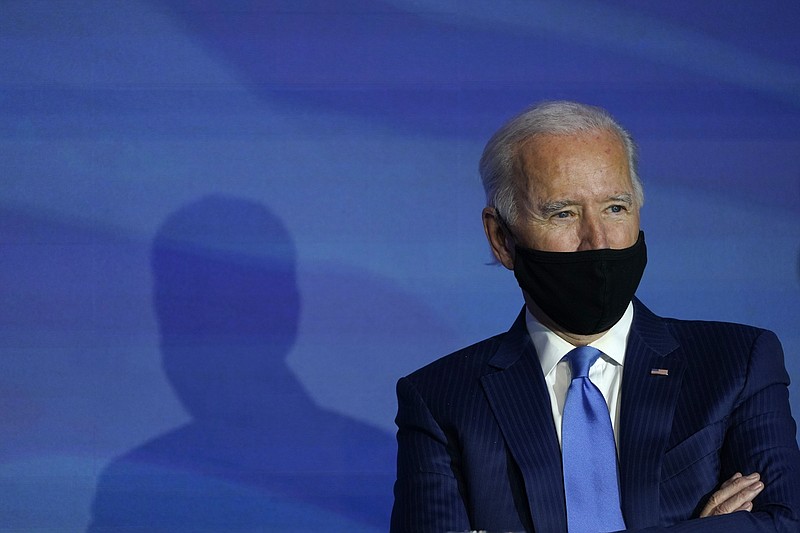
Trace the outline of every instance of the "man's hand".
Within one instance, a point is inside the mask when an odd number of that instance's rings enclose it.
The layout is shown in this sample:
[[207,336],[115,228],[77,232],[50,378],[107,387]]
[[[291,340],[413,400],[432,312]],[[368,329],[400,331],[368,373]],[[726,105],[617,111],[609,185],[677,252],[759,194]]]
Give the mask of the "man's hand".
[[760,480],[760,473],[755,473],[745,476],[738,472],[724,482],[708,501],[700,515],[701,518],[732,513],[738,511],[752,511],[752,500],[763,490],[764,485]]

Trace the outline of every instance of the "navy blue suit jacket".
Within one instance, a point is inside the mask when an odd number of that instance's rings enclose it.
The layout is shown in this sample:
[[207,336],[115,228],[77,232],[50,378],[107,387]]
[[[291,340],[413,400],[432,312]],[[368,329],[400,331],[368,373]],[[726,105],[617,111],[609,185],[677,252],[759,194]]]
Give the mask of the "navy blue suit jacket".
[[[788,378],[779,341],[770,331],[729,323],[672,320],[658,317],[635,299],[635,315],[627,346],[622,384],[618,442],[622,512],[629,530],[696,532],[800,531],[800,458],[788,398]],[[567,531],[561,455],[541,367],[526,328],[524,311],[509,331],[435,361],[398,382],[398,467],[392,523],[392,533],[415,533],[477,530],[558,533]],[[760,472],[766,488],[755,500],[753,511],[701,519],[695,519],[714,490],[735,472]],[[668,376],[650,374],[655,368],[668,370]]]

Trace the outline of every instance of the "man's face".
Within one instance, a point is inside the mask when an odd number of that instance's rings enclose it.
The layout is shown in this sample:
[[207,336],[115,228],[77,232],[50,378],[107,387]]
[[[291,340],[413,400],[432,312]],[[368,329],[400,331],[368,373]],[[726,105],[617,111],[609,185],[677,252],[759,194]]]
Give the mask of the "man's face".
[[[541,135],[527,141],[520,146],[518,167],[519,191],[519,217],[511,229],[519,245],[545,251],[575,251],[606,248],[619,249],[630,247],[637,241],[639,230],[639,208],[635,197],[624,146],[614,133],[603,129],[571,135]],[[513,255],[513,246],[508,250]]]

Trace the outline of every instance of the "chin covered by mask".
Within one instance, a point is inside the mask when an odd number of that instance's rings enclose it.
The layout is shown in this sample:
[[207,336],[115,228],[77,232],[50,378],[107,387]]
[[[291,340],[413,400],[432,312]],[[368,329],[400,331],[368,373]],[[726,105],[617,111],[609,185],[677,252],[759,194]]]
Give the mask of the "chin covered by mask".
[[553,252],[536,250],[519,246],[515,246],[514,272],[520,286],[547,316],[569,333],[591,335],[608,330],[622,317],[641,280],[647,261],[644,233],[640,231],[637,241],[633,246],[623,249],[602,249],[571,252]]

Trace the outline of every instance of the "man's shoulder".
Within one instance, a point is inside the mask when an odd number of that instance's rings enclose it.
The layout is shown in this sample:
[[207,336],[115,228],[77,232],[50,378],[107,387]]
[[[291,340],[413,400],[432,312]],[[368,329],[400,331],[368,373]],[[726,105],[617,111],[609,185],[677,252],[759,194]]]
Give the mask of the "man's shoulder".
[[774,335],[771,331],[756,326],[733,322],[724,321],[674,318],[669,317],[661,319],[669,330],[680,339],[705,338],[724,338],[732,341],[751,342],[763,334]]
[[744,358],[758,343],[769,347],[780,346],[778,339],[772,331],[759,327],[736,322],[662,317],[656,315],[638,302],[637,311],[638,315],[634,320],[633,330],[649,343],[653,341],[663,343],[664,334],[675,341],[680,349],[694,353],[704,353],[710,355],[717,353],[741,353]]
[[490,359],[502,343],[508,332],[504,332],[482,340],[439,358],[409,374],[406,378],[416,382],[425,382],[431,380],[440,381],[444,376],[457,377],[473,376],[484,373]]
[[663,324],[671,333],[680,337],[699,335],[733,335],[753,339],[765,333],[772,333],[765,329],[751,325],[734,322],[713,320],[666,317],[657,315],[637,300],[635,308],[637,314],[634,320],[634,325],[640,328],[645,324],[645,328],[653,324]]

